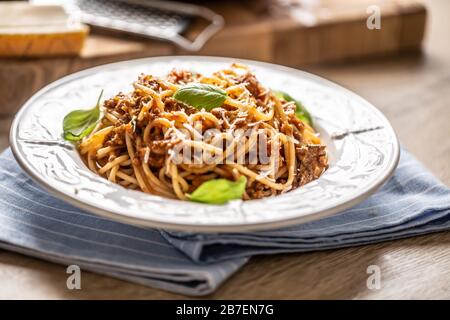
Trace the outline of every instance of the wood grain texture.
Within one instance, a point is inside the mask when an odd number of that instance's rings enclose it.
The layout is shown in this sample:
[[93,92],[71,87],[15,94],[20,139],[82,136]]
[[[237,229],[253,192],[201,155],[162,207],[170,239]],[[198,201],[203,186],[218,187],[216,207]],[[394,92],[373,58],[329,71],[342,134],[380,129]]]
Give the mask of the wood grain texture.
[[[345,249],[309,253],[255,257],[215,293],[207,298],[222,299],[240,299],[244,298],[263,299],[392,299],[396,298],[427,299],[450,299],[450,232],[435,234]],[[450,2],[446,0],[431,0],[427,2],[432,17],[426,38],[424,55],[409,55],[394,59],[349,63],[339,65],[308,68],[309,70],[339,83],[355,91],[373,103],[385,113],[395,128],[403,145],[424,163],[437,177],[450,186],[450,128],[448,121],[450,117],[450,44],[446,40],[450,31],[450,22],[446,16],[450,9]],[[69,291],[66,287],[65,267],[0,250],[0,298],[91,299],[165,299],[186,297],[86,272],[82,273],[82,291]],[[367,277],[366,270],[372,263],[381,267],[382,277],[380,290],[368,290],[366,284]],[[0,142],[2,147],[6,145],[4,138],[11,118],[6,118],[0,121]]]
[[[120,38],[117,34],[113,37],[104,34],[94,34],[87,39],[85,47],[79,57],[68,57],[32,59],[0,59],[0,115],[7,116],[15,113],[30,95],[47,84],[67,74],[98,65],[120,60],[152,56],[190,54],[226,56],[266,61],[297,67],[314,63],[355,59],[368,56],[380,56],[392,55],[407,50],[417,50],[421,45],[426,16],[426,8],[414,0],[323,0],[310,8],[308,12],[295,5],[291,11],[287,6],[279,4],[287,1],[261,0],[243,1],[226,1],[206,2],[212,9],[224,16],[226,26],[199,51],[195,53],[184,51],[171,44],[141,38],[126,36]],[[378,5],[382,13],[382,30],[369,30],[366,26],[367,13],[366,8],[370,5]],[[191,37],[198,31],[195,23],[186,36]]]

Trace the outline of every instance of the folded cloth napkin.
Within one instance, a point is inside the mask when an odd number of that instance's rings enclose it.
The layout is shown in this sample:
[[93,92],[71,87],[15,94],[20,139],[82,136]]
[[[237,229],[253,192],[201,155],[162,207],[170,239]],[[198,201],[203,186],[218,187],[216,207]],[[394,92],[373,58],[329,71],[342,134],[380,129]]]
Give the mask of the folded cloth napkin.
[[412,156],[403,149],[400,161],[395,173],[381,189],[362,203],[341,213],[319,220],[304,224],[281,229],[267,231],[246,233],[208,234],[195,234],[180,232],[161,232],[169,242],[190,256],[194,261],[210,263],[240,257],[246,257],[259,254],[268,254],[288,252],[304,252],[345,247],[372,243],[450,229],[450,189],[439,181]]
[[84,212],[48,194],[35,184],[18,166],[8,148],[0,157],[0,247],[66,265],[73,264],[79,265],[84,270],[88,270],[147,285],[189,295],[203,295],[212,292],[226,279],[248,261],[249,257],[256,254],[267,254],[285,252],[301,252],[359,245],[450,229],[450,190],[435,178],[410,155],[403,150],[398,169],[393,177],[374,195],[361,204],[337,215],[317,221],[282,229],[260,232],[228,234],[195,234],[144,229],[119,223]]
[[247,262],[248,258],[239,258],[206,265],[200,265],[166,241],[158,230],[144,229],[116,222],[87,213],[52,196],[35,184],[21,169],[9,149],[0,155],[0,248],[18,252],[65,265],[78,265],[81,269],[104,274],[142,284],[188,295],[204,295],[213,291],[227,278]]

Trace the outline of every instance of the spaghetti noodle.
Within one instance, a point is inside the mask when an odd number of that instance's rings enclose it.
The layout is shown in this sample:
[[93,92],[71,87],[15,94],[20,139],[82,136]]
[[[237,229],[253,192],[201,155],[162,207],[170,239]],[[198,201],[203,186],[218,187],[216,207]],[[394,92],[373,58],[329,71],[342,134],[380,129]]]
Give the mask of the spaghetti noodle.
[[[327,167],[326,149],[312,127],[297,117],[295,103],[278,97],[270,90],[261,85],[245,65],[232,64],[230,68],[218,71],[208,77],[194,72],[174,70],[164,79],[142,74],[133,85],[134,90],[128,94],[120,93],[104,102],[102,108],[103,116],[95,128],[79,145],[79,150],[90,170],[121,186],[165,197],[186,200],[192,192],[204,182],[220,178],[236,181],[243,175],[247,178],[243,200],[266,197],[289,191],[318,178]],[[227,94],[221,106],[209,109],[190,105],[174,98],[175,93],[182,87],[192,83],[212,85]],[[207,130],[213,130],[214,134],[206,135]],[[180,161],[180,149],[183,153]],[[267,156],[257,158],[261,154]]]

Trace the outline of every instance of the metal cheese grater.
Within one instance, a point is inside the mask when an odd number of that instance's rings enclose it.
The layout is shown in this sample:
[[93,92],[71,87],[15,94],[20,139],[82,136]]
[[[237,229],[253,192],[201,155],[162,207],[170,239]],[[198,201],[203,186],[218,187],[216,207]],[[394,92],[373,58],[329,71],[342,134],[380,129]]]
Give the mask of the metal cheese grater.
[[[142,0],[73,0],[65,4],[68,11],[83,22],[94,26],[136,34],[151,38],[155,38],[172,42],[184,49],[191,51],[196,51],[200,49],[209,38],[222,28],[224,23],[223,18],[205,7],[191,4],[172,1]],[[210,21],[209,25],[202,30],[192,41],[184,37],[182,33],[187,27],[190,21],[195,17],[200,17]]]

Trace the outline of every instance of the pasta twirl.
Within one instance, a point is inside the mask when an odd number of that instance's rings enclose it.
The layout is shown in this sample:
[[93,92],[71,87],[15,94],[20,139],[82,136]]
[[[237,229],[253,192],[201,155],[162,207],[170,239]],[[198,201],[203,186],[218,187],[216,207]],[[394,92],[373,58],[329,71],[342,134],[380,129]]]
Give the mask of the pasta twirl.
[[[78,144],[79,151],[89,168],[107,179],[122,186],[165,197],[186,200],[202,183],[215,179],[239,180],[241,176],[245,176],[245,191],[242,196],[244,200],[267,197],[289,191],[318,178],[327,167],[327,156],[325,147],[311,125],[298,118],[295,113],[295,104],[275,95],[270,89],[263,86],[246,66],[234,64],[227,69],[218,71],[211,75],[205,75],[183,70],[173,70],[164,79],[142,74],[134,84],[132,93],[120,93],[104,102],[101,108],[103,115],[95,129]],[[201,103],[195,105],[176,99],[177,90],[191,84],[193,98],[201,98]],[[215,88],[210,94],[199,89]],[[209,101],[220,105],[207,105]]]

